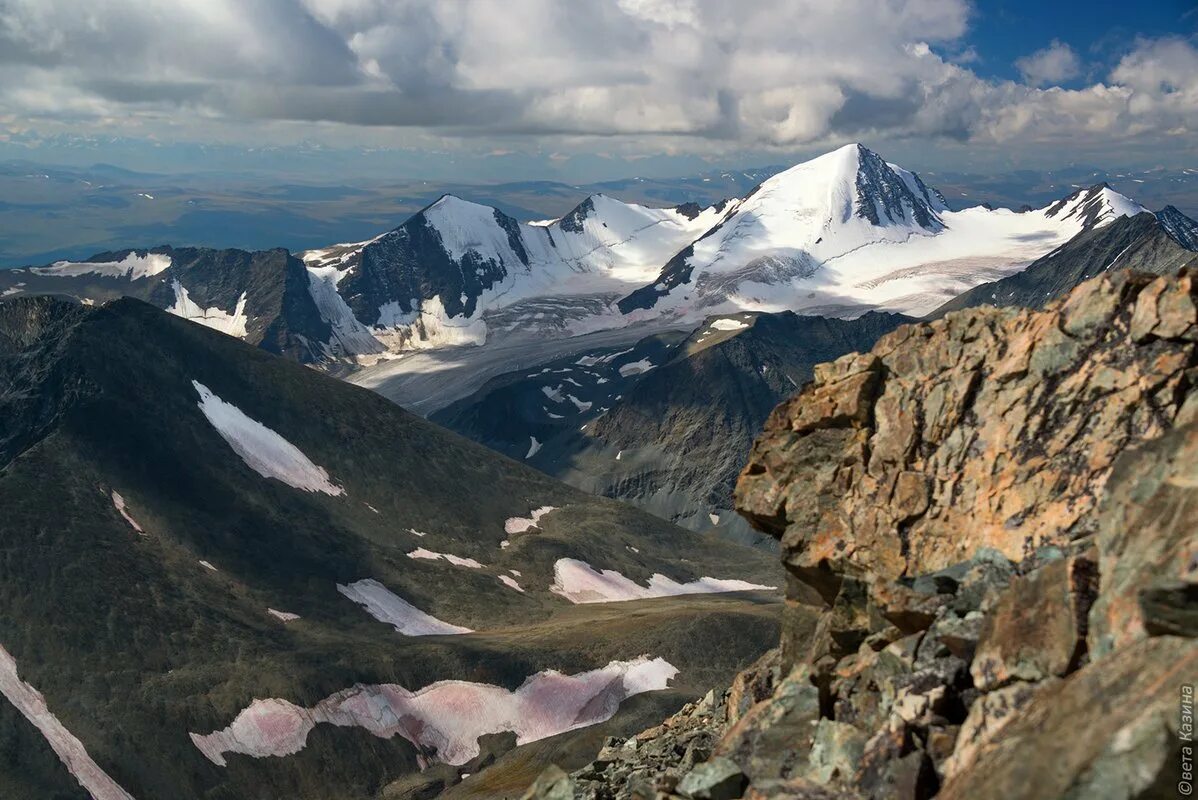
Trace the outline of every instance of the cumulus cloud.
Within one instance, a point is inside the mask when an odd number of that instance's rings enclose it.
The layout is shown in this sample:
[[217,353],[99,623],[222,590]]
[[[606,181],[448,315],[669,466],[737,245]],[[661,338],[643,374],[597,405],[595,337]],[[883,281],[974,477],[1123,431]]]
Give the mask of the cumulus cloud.
[[1030,55],[1016,60],[1015,65],[1021,72],[1026,82],[1034,87],[1061,83],[1072,79],[1081,74],[1081,62],[1077,55],[1069,45],[1054,39],[1049,46]]
[[1060,41],[1019,61],[1024,83],[983,79],[972,70],[967,0],[747,0],[591,0],[578,3],[556,0],[208,0],[0,0],[0,117],[134,128],[148,120],[238,125],[247,130],[281,120],[426,131],[438,136],[654,137],[657,142],[690,141],[694,147],[799,146],[852,137],[923,135],[987,141],[1073,135],[1124,136],[1146,131],[1178,134],[1198,127],[1198,49],[1186,38],[1138,41],[1103,82],[1075,90],[1054,85],[1080,74],[1078,56]]

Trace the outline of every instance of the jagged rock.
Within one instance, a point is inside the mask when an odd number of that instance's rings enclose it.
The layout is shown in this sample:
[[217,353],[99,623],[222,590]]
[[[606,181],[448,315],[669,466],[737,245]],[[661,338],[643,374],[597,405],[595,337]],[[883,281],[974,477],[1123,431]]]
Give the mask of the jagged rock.
[[1090,617],[1089,644],[1097,656],[1154,633],[1194,633],[1194,586],[1198,581],[1198,505],[1194,501],[1198,480],[1198,423],[1192,423],[1119,459],[1103,507],[1103,515],[1097,540],[1102,585]]
[[806,767],[821,712],[820,690],[812,681],[812,672],[807,668],[797,668],[781,682],[771,698],[755,706],[727,731],[715,748],[714,754],[734,761],[753,782],[787,777],[792,774],[801,774]]
[[780,679],[780,649],[774,648],[762,656],[751,666],[737,675],[729,689],[726,700],[726,719],[728,724],[735,724],[754,705],[771,696],[775,686]]
[[747,782],[747,778],[736,763],[724,757],[716,757],[697,766],[684,776],[677,786],[677,791],[685,797],[695,800],[735,800],[743,795]]
[[1172,796],[1180,775],[1180,742],[1176,736],[1180,686],[1198,673],[1198,642],[1175,637],[1158,637],[1129,645],[1093,662],[1062,681],[1041,686],[1030,701],[1002,728],[1001,735],[980,750],[973,762],[951,775],[938,795],[943,800],[1001,800],[1025,796],[1032,786],[1038,798],[1139,798]]
[[866,735],[853,725],[824,718],[818,722],[810,754],[810,767],[808,771],[810,777],[822,784],[841,784],[847,781],[854,773],[863,756],[866,743]]
[[893,581],[879,581],[872,589],[872,598],[881,616],[893,624],[903,633],[908,634],[925,630],[933,623],[943,606],[951,600],[951,594],[921,591]]
[[1002,595],[993,611],[985,617],[971,670],[975,687],[987,691],[1015,680],[1038,681],[1048,677],[1065,675],[1077,667],[1085,651],[1087,618],[1097,590],[1096,564],[1088,555],[1059,560],[1014,581]]
[[956,739],[955,745],[942,770],[943,777],[949,777],[972,764],[980,750],[988,745],[999,735],[1005,725],[1012,721],[1027,705],[1041,684],[1017,682],[981,696],[973,703]]
[[950,654],[970,662],[974,657],[977,645],[982,633],[985,619],[984,615],[977,611],[969,611],[964,617],[948,616],[936,621],[931,635],[936,636]]
[[[988,546],[1017,562],[1042,545],[1063,545],[1094,529],[1093,512],[1116,456],[1130,445],[1155,438],[1169,430],[1189,390],[1195,343],[1193,280],[1189,272],[1179,278],[1115,272],[1082,285],[1044,312],[976,307],[933,322],[905,326],[881,338],[870,354],[849,356],[816,373],[815,381],[772,414],[738,485],[738,506],[751,522],[781,538],[784,562],[794,575],[826,591],[829,574],[867,574],[878,580],[945,568]],[[912,474],[921,475],[928,489],[926,506]]]

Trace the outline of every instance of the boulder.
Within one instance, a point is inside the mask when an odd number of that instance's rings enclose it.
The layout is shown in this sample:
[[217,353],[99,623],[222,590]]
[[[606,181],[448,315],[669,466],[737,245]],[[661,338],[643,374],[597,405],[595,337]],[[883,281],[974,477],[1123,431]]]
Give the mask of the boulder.
[[1043,685],[966,766],[950,776],[938,795],[943,800],[1000,800],[1028,796],[1029,787],[1035,787],[1035,796],[1045,798],[1143,798],[1172,796],[1180,776],[1179,703],[1181,686],[1198,675],[1198,642],[1177,637],[1159,637],[1136,642],[1102,657],[1063,680]]
[[1000,597],[994,609],[984,617],[971,669],[974,684],[979,690],[988,691],[1015,680],[1036,681],[1055,676],[1064,676],[1079,665],[1085,652],[1087,618],[1097,590],[1096,564],[1089,554],[1055,561],[1040,569],[1016,579]]
[[1193,635],[1195,628],[1195,587],[1198,583],[1198,423],[1192,423],[1124,455],[1117,464],[1103,503],[1097,543],[1102,580],[1100,592],[1090,614],[1089,647],[1098,656],[1143,637],[1163,633]]
[[743,795],[748,780],[737,764],[727,758],[715,757],[697,766],[685,775],[677,785],[677,793],[692,800],[735,800]]

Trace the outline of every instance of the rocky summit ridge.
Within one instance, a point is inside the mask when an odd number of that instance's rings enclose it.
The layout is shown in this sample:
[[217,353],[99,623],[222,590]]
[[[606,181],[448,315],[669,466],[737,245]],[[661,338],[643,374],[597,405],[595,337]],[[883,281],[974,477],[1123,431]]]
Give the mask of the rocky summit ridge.
[[548,769],[528,794],[535,798],[689,798],[693,800],[871,798],[1174,798],[1184,777],[1185,689],[1198,679],[1198,371],[1198,273],[1157,277],[1117,271],[1091,280],[1042,311],[974,308],[887,333],[870,351],[817,367],[814,380],[773,412],[737,485],[737,507],[751,523],[778,538],[790,579],[780,647],[720,689],[636,737],[609,740],[597,761],[573,773]]

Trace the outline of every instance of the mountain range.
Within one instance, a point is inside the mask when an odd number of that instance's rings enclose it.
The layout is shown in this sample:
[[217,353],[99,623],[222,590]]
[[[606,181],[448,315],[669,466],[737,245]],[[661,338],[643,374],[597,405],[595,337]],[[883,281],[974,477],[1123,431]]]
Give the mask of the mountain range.
[[860,145],[851,145],[770,176],[745,196],[704,207],[694,203],[656,209],[593,194],[562,218],[525,224],[495,208],[444,195],[393,230],[364,242],[334,245],[300,253],[162,247],[99,254],[87,260],[0,272],[0,295],[63,294],[94,304],[127,295],[374,390],[456,431],[586,490],[630,501],[691,529],[717,528],[741,541],[760,540],[731,510],[731,483],[769,409],[810,377],[813,364],[871,345],[874,338],[908,318],[981,304],[1041,305],[1102,270],[1123,267],[1166,273],[1195,262],[1198,225],[1171,206],[1153,214],[1104,184],[1078,190],[1039,209],[950,208],[935,187]]
[[[767,178],[747,196],[703,207],[693,203],[659,210],[594,194],[558,220],[524,224],[496,209],[446,195],[396,228],[366,242],[325,247],[300,254],[305,273],[287,256],[158,248],[101,254],[84,261],[0,272],[0,294],[59,293],[97,302],[118,293],[133,295],[257,342],[257,331],[274,326],[266,345],[310,363],[357,369],[413,351],[527,338],[572,337],[594,331],[629,329],[629,343],[644,336],[646,326],[687,328],[716,313],[789,311],[850,318],[871,309],[921,315],[977,284],[1013,274],[1078,235],[1145,209],[1104,184],[1081,190],[1040,209],[1019,212],[978,206],[954,212],[921,178],[859,145],[850,145]],[[271,288],[237,284],[220,265],[236,262],[271,263]],[[1191,224],[1176,210],[1168,212],[1170,236],[1183,237]],[[155,269],[117,266],[156,255]]]

